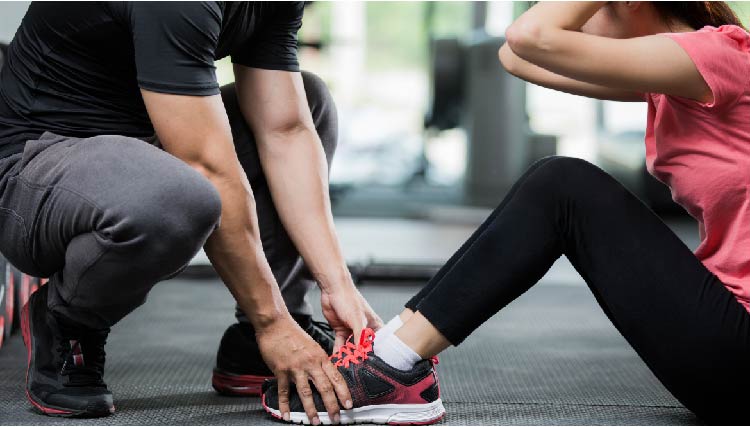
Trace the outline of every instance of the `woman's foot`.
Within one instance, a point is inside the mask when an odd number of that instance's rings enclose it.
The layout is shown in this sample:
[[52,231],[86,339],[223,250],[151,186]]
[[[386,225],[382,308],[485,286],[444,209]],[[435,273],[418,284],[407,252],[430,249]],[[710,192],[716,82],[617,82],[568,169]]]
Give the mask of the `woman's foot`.
[[[334,357],[336,367],[346,380],[352,396],[353,408],[340,411],[340,424],[368,423],[398,425],[423,425],[435,423],[444,417],[445,411],[440,398],[439,382],[434,367],[436,360],[421,360],[409,371],[402,371],[391,367],[373,353],[373,343],[376,334],[370,329],[365,329],[357,345],[350,343],[339,350]],[[305,412],[300,399],[294,390],[290,391],[290,405],[291,413],[286,417],[280,412],[276,382],[270,381],[264,384],[263,406],[266,411],[276,418],[295,423],[312,424]],[[314,398],[320,423],[326,425],[333,424],[327,413],[320,396],[313,387]]]

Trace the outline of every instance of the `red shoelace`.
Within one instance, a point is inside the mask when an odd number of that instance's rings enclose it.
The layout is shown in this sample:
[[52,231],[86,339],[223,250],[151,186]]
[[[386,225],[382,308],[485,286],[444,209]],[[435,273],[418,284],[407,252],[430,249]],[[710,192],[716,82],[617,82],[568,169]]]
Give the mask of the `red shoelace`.
[[[335,353],[328,358],[333,361],[335,366],[342,366],[347,368],[352,364],[358,364],[369,358],[369,353],[372,352],[372,348],[375,337],[375,333],[371,328],[366,328],[362,331],[359,342],[356,346],[351,336],[347,340],[345,344]],[[439,365],[439,360],[438,356],[432,356],[430,359],[434,365]]]
[[340,349],[329,357],[329,360],[334,361],[334,362],[341,359],[355,350],[357,346],[353,342],[352,336],[349,337],[344,345],[340,347]]
[[371,328],[366,328],[362,331],[359,342],[356,346],[352,340],[347,340],[347,343],[340,348],[338,352],[331,356],[331,360],[336,359],[334,363],[337,366],[342,366],[347,368],[352,364],[358,364],[368,359],[370,351],[372,353],[372,347],[375,337],[375,333]]

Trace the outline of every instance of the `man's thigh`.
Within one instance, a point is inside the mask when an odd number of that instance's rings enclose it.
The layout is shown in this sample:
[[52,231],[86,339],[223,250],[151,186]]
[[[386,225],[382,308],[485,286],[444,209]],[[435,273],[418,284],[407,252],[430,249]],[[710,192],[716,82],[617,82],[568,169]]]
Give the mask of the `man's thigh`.
[[27,143],[24,153],[12,173],[4,179],[7,183],[0,197],[0,211],[4,212],[0,220],[0,249],[13,264],[30,274],[46,277],[61,269],[65,263],[66,248],[71,239],[81,234],[94,231],[104,234],[113,227],[118,227],[116,212],[139,205],[141,197],[153,193],[153,187],[168,179],[179,180],[181,174],[196,173],[181,161],[144,141],[122,136],[101,136],[83,139],[64,137],[46,133],[40,140]]

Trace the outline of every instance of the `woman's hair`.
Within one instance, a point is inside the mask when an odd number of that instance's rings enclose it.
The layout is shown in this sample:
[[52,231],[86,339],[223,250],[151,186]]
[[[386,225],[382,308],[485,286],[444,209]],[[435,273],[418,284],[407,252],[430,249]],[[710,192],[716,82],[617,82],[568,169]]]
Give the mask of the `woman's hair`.
[[696,30],[708,25],[709,26],[718,27],[722,25],[734,25],[745,28],[739,18],[726,2],[720,1],[653,1],[652,4],[657,11],[667,20],[677,20],[683,22]]

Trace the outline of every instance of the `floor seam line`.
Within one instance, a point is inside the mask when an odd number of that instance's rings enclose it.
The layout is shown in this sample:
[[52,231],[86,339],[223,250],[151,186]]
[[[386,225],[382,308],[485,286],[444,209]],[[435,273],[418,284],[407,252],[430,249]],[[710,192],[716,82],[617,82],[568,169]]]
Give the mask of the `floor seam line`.
[[625,404],[589,404],[581,403],[583,404],[569,403],[550,403],[528,402],[495,402],[463,401],[444,400],[445,403],[450,404],[454,403],[467,404],[485,404],[508,405],[517,405],[521,406],[525,405],[534,406],[566,406],[589,407],[619,407],[628,408],[632,407],[645,408],[665,408],[686,409],[682,406],[678,405],[647,405]]

